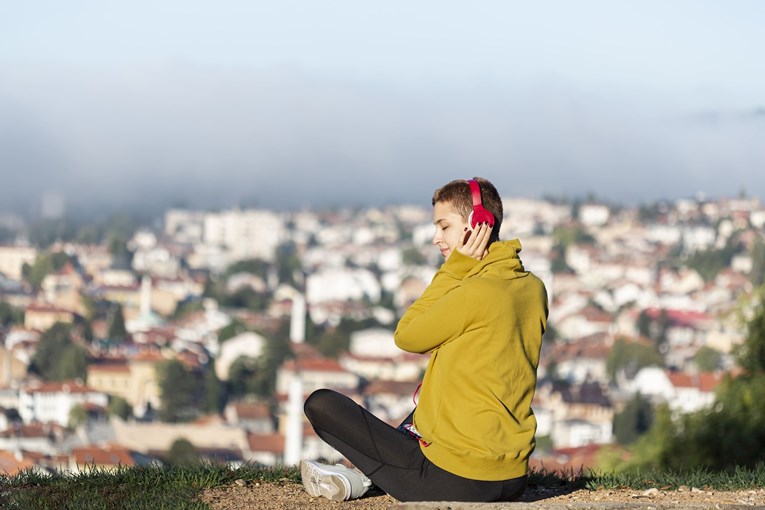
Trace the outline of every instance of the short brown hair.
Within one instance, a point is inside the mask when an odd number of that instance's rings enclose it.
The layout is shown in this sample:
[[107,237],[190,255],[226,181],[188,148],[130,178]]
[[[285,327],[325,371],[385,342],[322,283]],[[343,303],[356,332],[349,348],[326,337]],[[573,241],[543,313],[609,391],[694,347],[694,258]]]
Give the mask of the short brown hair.
[[[432,199],[433,206],[440,202],[449,203],[454,212],[461,215],[466,222],[473,208],[472,203],[472,195],[467,180],[460,179],[452,181],[445,185],[435,190]],[[481,191],[481,198],[483,206],[493,214],[495,218],[495,224],[492,233],[491,241],[498,240],[499,233],[503,218],[503,206],[502,201],[494,185],[487,179],[480,177],[473,177],[473,179],[479,183]]]

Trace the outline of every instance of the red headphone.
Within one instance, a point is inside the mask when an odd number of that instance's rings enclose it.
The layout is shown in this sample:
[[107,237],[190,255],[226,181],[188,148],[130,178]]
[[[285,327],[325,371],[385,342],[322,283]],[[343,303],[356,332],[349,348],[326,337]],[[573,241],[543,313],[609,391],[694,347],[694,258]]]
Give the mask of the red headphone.
[[472,196],[473,210],[469,215],[468,222],[471,228],[474,228],[479,223],[487,222],[493,228],[495,221],[493,214],[482,205],[481,192],[479,184],[476,180],[471,179],[466,181],[469,184]]

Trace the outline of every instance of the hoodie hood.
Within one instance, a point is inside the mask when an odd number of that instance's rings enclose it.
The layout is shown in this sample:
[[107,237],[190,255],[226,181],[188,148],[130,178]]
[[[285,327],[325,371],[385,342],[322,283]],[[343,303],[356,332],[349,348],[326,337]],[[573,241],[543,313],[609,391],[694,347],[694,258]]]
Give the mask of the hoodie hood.
[[469,278],[477,276],[484,276],[509,280],[525,276],[528,274],[525,270],[518,254],[522,249],[520,241],[517,239],[506,241],[496,241],[489,246],[489,252],[487,256],[475,264],[464,278]]

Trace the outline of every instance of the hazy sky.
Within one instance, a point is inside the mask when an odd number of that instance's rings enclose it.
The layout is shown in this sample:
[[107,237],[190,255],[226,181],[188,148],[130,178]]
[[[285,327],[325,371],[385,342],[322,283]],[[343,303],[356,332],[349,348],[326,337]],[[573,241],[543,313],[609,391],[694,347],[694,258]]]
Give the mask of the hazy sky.
[[490,178],[506,196],[594,195],[616,201],[640,202],[705,193],[709,196],[765,195],[765,2],[757,0],[443,1],[278,0],[42,1],[0,2],[0,208],[36,207],[41,191],[64,193],[72,207],[82,203],[123,206],[185,203],[191,206],[252,205],[282,207],[428,202],[434,188],[452,179],[480,175]]

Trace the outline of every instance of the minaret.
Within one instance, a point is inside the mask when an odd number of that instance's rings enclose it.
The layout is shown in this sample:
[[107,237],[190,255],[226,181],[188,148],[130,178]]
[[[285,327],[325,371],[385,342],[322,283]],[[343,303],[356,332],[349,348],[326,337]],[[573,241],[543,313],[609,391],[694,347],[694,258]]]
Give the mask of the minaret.
[[[287,420],[285,436],[284,466],[290,466],[298,464],[302,457],[303,439],[303,383],[299,368],[299,355],[296,355],[294,362],[294,371],[289,387],[287,407]],[[300,292],[295,291],[293,295],[292,304],[290,330],[290,338],[293,343],[300,344],[305,341],[305,312],[306,308],[305,299]]]
[[297,344],[303,343],[305,339],[305,326],[306,306],[305,299],[299,291],[295,291],[292,301],[291,319],[290,328],[290,340]]
[[11,349],[8,345],[7,339],[6,339],[3,346],[3,369],[4,371],[3,384],[6,388],[10,386],[11,381],[12,359],[11,361],[12,353]]
[[144,274],[141,281],[140,301],[139,316],[142,319],[149,317],[151,313],[152,285],[151,277],[147,274]]

